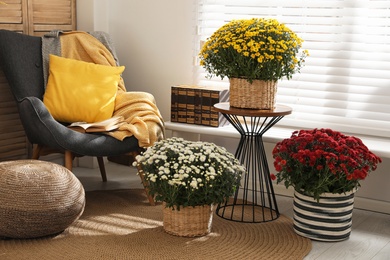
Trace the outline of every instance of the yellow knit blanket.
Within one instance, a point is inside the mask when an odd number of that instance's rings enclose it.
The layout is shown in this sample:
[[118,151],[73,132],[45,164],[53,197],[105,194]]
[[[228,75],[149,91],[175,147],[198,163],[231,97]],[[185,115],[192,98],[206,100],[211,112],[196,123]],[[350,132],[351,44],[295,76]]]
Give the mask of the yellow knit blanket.
[[[153,145],[157,141],[164,138],[164,126],[163,119],[157,107],[153,95],[145,92],[127,92],[122,77],[118,86],[118,90],[115,102],[114,116],[120,115],[125,118],[126,124],[122,125],[118,130],[106,133],[119,140],[129,137],[134,135],[137,139],[140,147],[148,147]],[[99,40],[87,33],[76,31],[74,32],[65,32],[60,36],[61,46],[61,55],[66,58],[70,58],[104,65],[116,66],[115,59],[111,53]]]

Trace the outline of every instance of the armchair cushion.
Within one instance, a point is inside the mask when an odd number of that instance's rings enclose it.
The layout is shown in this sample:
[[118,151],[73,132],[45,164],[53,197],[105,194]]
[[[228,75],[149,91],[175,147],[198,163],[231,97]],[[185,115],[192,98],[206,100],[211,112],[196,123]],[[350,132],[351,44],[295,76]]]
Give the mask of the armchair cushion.
[[124,66],[115,67],[97,64],[50,55],[49,66],[49,73],[48,82],[44,96],[44,103],[52,116],[58,121],[70,123],[79,121],[88,122],[96,122],[110,118],[113,114],[115,103],[115,99],[121,75],[125,68]]

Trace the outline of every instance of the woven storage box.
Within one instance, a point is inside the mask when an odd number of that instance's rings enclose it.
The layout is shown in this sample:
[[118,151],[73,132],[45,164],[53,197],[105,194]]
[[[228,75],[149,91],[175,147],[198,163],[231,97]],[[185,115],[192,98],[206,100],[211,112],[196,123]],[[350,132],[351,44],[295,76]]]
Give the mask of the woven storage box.
[[15,238],[32,238],[58,234],[64,230],[80,217],[84,209],[85,203],[85,195],[83,186],[73,173],[61,165],[37,160],[15,160],[17,161],[0,162],[0,237]]
[[163,203],[163,224],[165,232],[173,235],[187,237],[193,237],[206,235],[210,233],[211,231],[213,212],[213,206],[208,205],[192,207],[182,207],[178,210],[167,207],[165,203]]
[[235,107],[241,108],[258,109],[273,109],[275,105],[276,94],[277,90],[277,81],[271,81],[255,80],[251,83],[245,79],[235,78],[230,78],[230,106]]

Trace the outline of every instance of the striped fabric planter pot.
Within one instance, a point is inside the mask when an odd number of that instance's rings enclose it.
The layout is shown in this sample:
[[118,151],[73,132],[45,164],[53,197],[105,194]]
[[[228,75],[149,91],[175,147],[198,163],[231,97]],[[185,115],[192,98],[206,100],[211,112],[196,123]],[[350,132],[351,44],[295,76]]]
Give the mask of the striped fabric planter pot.
[[354,202],[354,191],[346,194],[335,194],[327,193],[321,196],[319,203],[312,197],[304,195],[296,190],[294,193],[294,206],[293,204],[294,215],[293,219],[295,232],[300,235],[315,240],[333,242],[341,241],[349,238],[351,232],[352,220],[352,214]]

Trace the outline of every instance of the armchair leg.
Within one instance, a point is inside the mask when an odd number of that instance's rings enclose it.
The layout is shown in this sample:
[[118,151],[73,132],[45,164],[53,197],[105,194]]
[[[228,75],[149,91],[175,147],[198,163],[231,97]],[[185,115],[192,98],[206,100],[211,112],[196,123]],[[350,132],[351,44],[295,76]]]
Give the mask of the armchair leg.
[[37,145],[33,148],[32,159],[36,160],[39,159],[41,150],[42,150],[42,146],[41,145]]
[[144,189],[149,201],[150,205],[155,206],[155,201],[153,196],[149,194],[148,184],[145,179],[144,176],[144,174],[142,170],[138,167],[137,166],[138,170],[138,173],[140,177],[142,184],[143,182]]
[[65,163],[65,168],[66,168],[71,171],[72,171],[73,163],[73,161],[74,157],[72,152],[67,150],[66,152],[65,150],[65,154],[64,158],[65,162],[64,165]]
[[[138,166],[137,165],[138,172],[138,176],[139,174],[142,183],[144,187],[144,190],[151,206],[155,206],[155,201],[153,196],[149,194],[148,184],[144,177],[144,173],[140,167]],[[136,155],[138,155],[137,151],[129,154],[131,155],[135,158]]]
[[[55,152],[58,152],[44,146],[38,144],[33,148],[32,159],[36,159],[35,160],[39,159],[41,154],[45,155],[48,154]],[[68,170],[72,171],[74,157],[75,157],[71,151],[65,151],[64,154],[64,165]]]
[[100,171],[102,177],[102,181],[105,182],[107,182],[107,178],[105,168],[103,157],[97,157],[97,159]]

